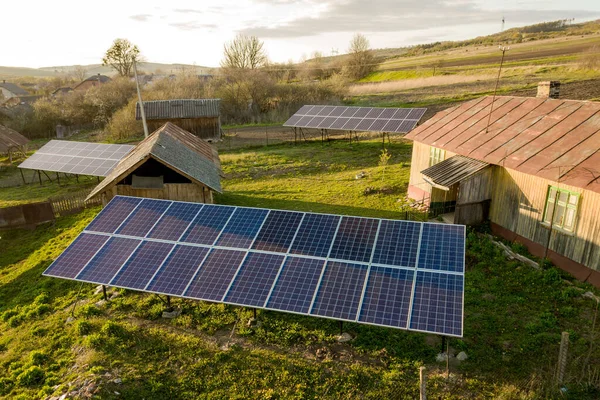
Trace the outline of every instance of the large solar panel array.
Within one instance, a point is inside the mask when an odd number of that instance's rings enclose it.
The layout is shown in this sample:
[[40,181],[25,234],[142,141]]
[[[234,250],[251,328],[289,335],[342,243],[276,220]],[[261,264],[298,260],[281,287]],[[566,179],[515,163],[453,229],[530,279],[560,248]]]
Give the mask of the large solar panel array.
[[360,131],[406,133],[412,131],[425,112],[426,108],[389,108],[367,107],[328,106],[316,105],[305,105],[284,123],[284,126],[295,127],[353,131]]
[[417,222],[190,203],[116,196],[46,271],[44,275],[187,298],[240,305],[389,327],[461,337],[463,328],[464,262],[465,226]]
[[111,172],[121,159],[131,151],[134,146],[128,145],[105,144],[81,142],[56,140],[51,140],[18,166],[21,168],[66,173],[82,175],[100,176],[105,177]]

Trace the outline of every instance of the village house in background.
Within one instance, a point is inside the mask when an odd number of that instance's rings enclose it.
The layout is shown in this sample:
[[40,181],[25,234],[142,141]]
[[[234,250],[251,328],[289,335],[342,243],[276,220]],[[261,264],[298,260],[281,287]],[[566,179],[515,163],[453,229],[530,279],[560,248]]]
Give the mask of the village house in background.
[[111,78],[107,76],[99,74],[89,77],[78,84],[72,90],[79,91],[86,91],[94,87],[102,85],[111,81]]
[[[153,130],[157,129],[168,121],[187,131],[192,133],[200,138],[210,141],[221,139],[220,108],[220,99],[181,99],[179,100],[166,100],[144,101],[144,108],[149,130]],[[141,115],[139,103],[136,106],[136,119],[141,121]]]
[[203,140],[171,123],[166,123],[136,146],[89,195],[88,199],[101,195],[104,205],[116,195],[121,195],[205,203],[213,203],[213,191],[221,193],[221,168],[217,150],[210,144]]
[[442,212],[454,211],[453,219],[455,223],[475,224],[490,219],[492,232],[509,240],[524,243],[532,254],[541,257],[547,256],[553,263],[574,275],[578,279],[600,286],[600,164],[600,102],[559,100],[559,84],[545,82],[539,86],[537,98],[505,96],[479,98],[440,112],[405,137],[414,141],[408,196]]
[[26,90],[20,87],[15,84],[3,80],[0,84],[0,100],[6,100],[15,97],[23,96],[27,96],[30,94]]

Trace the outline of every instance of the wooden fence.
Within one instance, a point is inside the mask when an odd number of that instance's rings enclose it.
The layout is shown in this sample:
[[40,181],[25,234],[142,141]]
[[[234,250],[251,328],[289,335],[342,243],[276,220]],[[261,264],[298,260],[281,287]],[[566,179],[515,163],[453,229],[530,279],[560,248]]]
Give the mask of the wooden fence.
[[55,217],[77,213],[88,207],[98,206],[102,204],[101,198],[98,196],[87,201],[85,200],[88,194],[87,191],[83,193],[78,193],[70,195],[60,196],[49,198]]

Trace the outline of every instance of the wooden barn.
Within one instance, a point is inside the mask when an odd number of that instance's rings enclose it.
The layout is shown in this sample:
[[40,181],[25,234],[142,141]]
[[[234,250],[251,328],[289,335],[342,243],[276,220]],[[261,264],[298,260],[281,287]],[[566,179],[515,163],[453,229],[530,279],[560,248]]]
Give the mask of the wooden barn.
[[[221,139],[220,109],[220,99],[182,99],[178,100],[168,100],[144,101],[144,110],[149,130],[155,130],[167,122],[170,122],[189,132],[201,138],[210,141]],[[136,119],[141,121],[141,115],[139,103],[136,106]]]
[[217,151],[212,145],[190,133],[170,123],[166,123],[141,142],[126,156],[119,163],[101,183],[93,189],[87,200],[101,195],[104,205],[115,195],[121,195],[206,203],[213,203],[213,191],[221,193],[220,177],[221,173],[219,157]]
[[0,125],[0,153],[8,154],[11,164],[12,162],[12,152],[19,151],[25,154],[27,145],[29,143],[29,139],[28,139],[16,131],[7,127]]
[[410,197],[433,208],[439,207],[447,211],[454,211],[454,223],[475,224],[489,219],[494,233],[507,239],[525,244],[533,255],[549,259],[578,278],[600,287],[600,102],[565,100],[549,98],[546,83],[535,98],[504,96],[479,98],[440,112],[405,137],[414,141],[408,193]]

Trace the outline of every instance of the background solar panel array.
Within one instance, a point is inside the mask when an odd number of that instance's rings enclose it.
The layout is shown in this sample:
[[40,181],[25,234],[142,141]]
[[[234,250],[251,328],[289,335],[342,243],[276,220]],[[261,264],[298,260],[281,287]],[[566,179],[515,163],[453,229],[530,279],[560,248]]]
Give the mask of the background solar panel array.
[[195,299],[262,308],[376,325],[462,337],[463,313],[465,226],[367,218],[191,203],[116,196],[46,271],[44,275]]
[[105,144],[81,142],[56,140],[52,140],[38,150],[31,156],[19,165],[20,168],[59,172],[83,175],[100,176],[104,177],[108,175],[121,159],[131,151],[134,146],[128,145]]
[[284,123],[284,126],[294,127],[357,131],[385,132],[406,133],[412,131],[427,110],[423,108],[388,108],[366,107],[329,106],[313,105],[305,105]]

